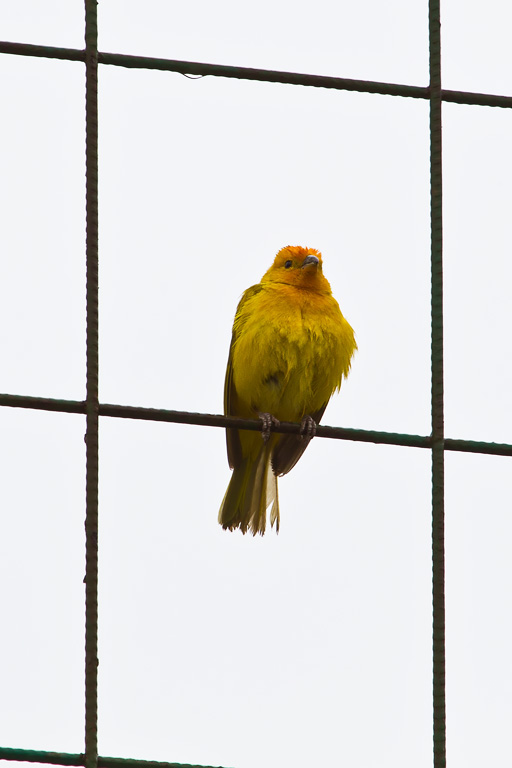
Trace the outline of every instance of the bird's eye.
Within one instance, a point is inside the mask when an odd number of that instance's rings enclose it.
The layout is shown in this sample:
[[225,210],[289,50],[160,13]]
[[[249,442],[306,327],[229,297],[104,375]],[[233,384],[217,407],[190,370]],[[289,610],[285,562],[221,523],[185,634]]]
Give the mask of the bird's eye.
[[292,260],[287,260],[284,265],[285,268],[288,269],[292,266]]

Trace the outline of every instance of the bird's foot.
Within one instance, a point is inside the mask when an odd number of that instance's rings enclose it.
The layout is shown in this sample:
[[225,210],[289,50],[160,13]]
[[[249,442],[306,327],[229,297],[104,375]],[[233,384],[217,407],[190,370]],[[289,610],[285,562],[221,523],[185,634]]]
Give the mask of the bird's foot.
[[279,427],[280,423],[272,414],[268,413],[259,413],[258,416],[262,423],[262,429],[261,429],[263,441],[266,443],[269,439],[273,428]]
[[317,425],[313,418],[309,415],[305,415],[301,421],[299,436],[299,440],[306,439],[311,440],[316,434],[317,429]]

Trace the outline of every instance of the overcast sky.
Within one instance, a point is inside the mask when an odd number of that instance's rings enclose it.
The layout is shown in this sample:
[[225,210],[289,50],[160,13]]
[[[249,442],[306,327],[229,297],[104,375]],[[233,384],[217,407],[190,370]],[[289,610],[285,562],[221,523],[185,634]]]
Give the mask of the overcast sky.
[[[256,538],[221,530],[216,515],[230,476],[223,430],[102,418],[100,423],[99,752],[103,755],[247,768],[331,766],[427,768],[432,764],[430,452],[316,438],[291,474],[280,480],[281,531]],[[418,100],[137,70],[100,66],[100,398],[102,402],[220,413],[232,320],[240,294],[264,274],[278,249],[288,244],[316,247],[323,252],[324,271],[360,345],[350,376],[325,413],[324,424],[422,434],[430,433],[430,262],[428,102]],[[1,55],[0,292],[2,392],[82,400],[85,395],[85,261],[84,66],[77,63]],[[0,408],[1,612],[0,746],[83,752],[83,722],[85,419],[81,416]],[[512,442],[511,309],[512,110],[443,105],[446,437]],[[259,4],[99,0],[99,49],[107,51],[421,85],[428,85],[427,2],[306,3],[261,0]],[[511,765],[512,675],[511,458],[446,454],[447,723],[449,768]],[[512,95],[511,9],[500,0],[482,3],[452,0],[442,7],[443,88]],[[82,0],[20,0],[0,5],[0,38],[13,41],[83,48]]]

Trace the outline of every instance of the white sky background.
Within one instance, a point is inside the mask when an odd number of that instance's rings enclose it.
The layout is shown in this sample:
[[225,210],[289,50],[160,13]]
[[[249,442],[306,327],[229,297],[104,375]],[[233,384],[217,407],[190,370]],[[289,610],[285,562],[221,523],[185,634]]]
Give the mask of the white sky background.
[[[99,754],[246,768],[325,765],[371,768],[431,765],[431,645],[430,456],[429,451],[316,439],[292,473],[280,481],[282,531],[255,538],[221,531],[216,514],[229,479],[223,430],[102,418],[100,449]],[[263,275],[279,248],[289,243],[318,247],[340,308],[356,330],[359,348],[350,377],[326,411],[325,424],[425,434],[430,431],[430,321],[428,104],[424,101],[211,78],[192,81],[179,74],[100,67],[100,399],[105,402],[220,413],[233,314],[240,294]],[[74,63],[2,55],[0,296],[1,392],[78,399],[85,397],[84,66]],[[79,752],[83,750],[84,417],[1,408],[1,613],[0,746]],[[446,436],[511,442],[510,243],[512,110],[443,105]],[[400,0],[385,4],[261,2],[251,8],[227,2],[178,4],[100,0],[99,50],[425,85],[428,81],[427,4]],[[511,677],[511,459],[448,453],[446,461],[448,763],[451,767],[510,766]],[[442,6],[443,87],[512,95],[512,57],[509,34],[512,13],[505,3],[450,1]],[[20,1],[0,6],[0,36],[7,40],[83,48],[82,0]]]

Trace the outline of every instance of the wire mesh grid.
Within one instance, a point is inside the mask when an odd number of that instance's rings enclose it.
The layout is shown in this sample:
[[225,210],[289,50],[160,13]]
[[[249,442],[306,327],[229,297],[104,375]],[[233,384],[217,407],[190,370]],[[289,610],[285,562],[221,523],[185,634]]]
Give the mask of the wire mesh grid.
[[[97,0],[85,0],[85,49],[81,50],[7,42],[0,42],[0,53],[84,62],[86,70],[86,286],[87,335],[86,346],[87,388],[85,401],[63,400],[0,393],[0,406],[86,414],[86,546],[85,687],[85,753],[75,754],[0,747],[0,759],[105,768],[148,768],[152,766],[187,767],[183,764],[115,758],[98,756],[97,740],[98,648],[98,449],[99,417],[121,418],[260,430],[261,422],[218,415],[98,403],[98,105],[97,90],[98,64],[105,65],[176,72],[189,75],[204,75],[424,99],[430,102],[431,258],[431,394],[432,430],[430,435],[403,434],[365,430],[318,426],[318,437],[424,448],[432,453],[432,595],[433,617],[433,759],[435,768],[446,766],[445,626],[444,479],[444,452],[451,451],[512,456],[512,445],[444,438],[443,351],[442,186],[442,144],[441,111],[443,101],[461,104],[512,108],[512,97],[441,89],[440,0],[429,1],[430,85],[423,87],[295,73],[125,55],[99,52],[97,46]],[[298,433],[301,425],[282,422],[276,431],[284,433]]]

